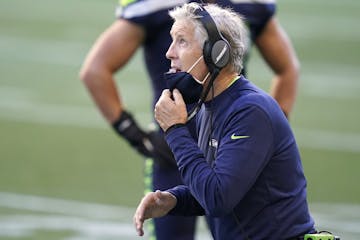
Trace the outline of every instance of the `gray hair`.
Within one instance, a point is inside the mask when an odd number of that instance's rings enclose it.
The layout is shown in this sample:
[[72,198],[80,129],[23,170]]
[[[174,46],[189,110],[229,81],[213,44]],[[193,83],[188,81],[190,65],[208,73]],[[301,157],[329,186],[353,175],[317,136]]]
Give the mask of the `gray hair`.
[[[214,21],[223,37],[230,43],[230,60],[229,64],[232,65],[234,71],[240,73],[243,67],[243,59],[248,43],[248,35],[246,26],[241,16],[229,8],[222,8],[215,4],[209,4],[202,6],[207,11]],[[203,47],[205,41],[209,38],[207,33],[202,23],[198,20],[201,16],[195,14],[196,9],[202,8],[198,3],[192,2],[175,8],[168,13],[176,21],[186,20],[190,23],[192,23],[195,28],[195,37]]]

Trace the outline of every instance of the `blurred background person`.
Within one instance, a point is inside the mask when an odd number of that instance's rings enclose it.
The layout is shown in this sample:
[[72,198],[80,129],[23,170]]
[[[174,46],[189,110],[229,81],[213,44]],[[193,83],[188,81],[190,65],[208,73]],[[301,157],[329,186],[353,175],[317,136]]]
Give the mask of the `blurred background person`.
[[[136,51],[142,47],[146,69],[149,75],[153,96],[153,101],[149,109],[153,109],[155,103],[160,96],[163,89],[167,88],[167,84],[162,75],[170,69],[170,61],[166,59],[165,54],[171,43],[170,30],[173,22],[168,14],[169,10],[188,1],[181,0],[175,1],[162,1],[152,0],[144,1],[121,1],[117,13],[117,20],[101,34],[87,55],[79,75],[102,114],[115,131],[140,153],[146,157],[145,168],[146,185],[147,191],[167,189],[182,183],[181,179],[172,155],[163,138],[162,130],[148,131],[141,128],[123,102],[120,91],[117,87],[114,75],[117,71],[121,70],[132,57]],[[298,61],[289,39],[277,20],[275,15],[276,7],[275,1],[240,1],[236,3],[224,0],[215,2],[221,6],[229,6],[242,15],[245,19],[251,34],[251,39],[248,48],[254,43],[274,74],[271,84],[270,93],[278,102],[285,114],[289,117],[295,102],[299,68]],[[181,217],[167,216],[162,218],[154,219],[155,224],[154,228],[157,239],[193,239],[197,220],[193,217]]]

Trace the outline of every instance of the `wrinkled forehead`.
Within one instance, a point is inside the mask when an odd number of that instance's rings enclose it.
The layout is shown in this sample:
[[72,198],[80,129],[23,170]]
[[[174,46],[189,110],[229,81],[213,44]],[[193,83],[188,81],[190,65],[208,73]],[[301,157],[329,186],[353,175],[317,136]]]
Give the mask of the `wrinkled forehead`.
[[181,37],[191,42],[194,41],[198,42],[201,47],[203,46],[206,39],[208,38],[205,29],[202,28],[201,23],[196,20],[188,20],[183,19],[179,20],[176,20],[174,23],[170,32],[172,38],[175,39],[175,37]]
[[194,30],[195,30],[193,22],[192,22],[189,20],[183,19],[185,20],[176,20],[173,24],[170,33],[172,36],[176,35],[180,35],[193,36],[194,34]]

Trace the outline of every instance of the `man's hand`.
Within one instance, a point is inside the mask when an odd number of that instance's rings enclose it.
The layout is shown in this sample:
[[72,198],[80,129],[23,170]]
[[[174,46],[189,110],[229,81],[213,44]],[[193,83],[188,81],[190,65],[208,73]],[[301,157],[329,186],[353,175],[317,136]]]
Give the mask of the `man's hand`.
[[186,106],[181,94],[177,89],[174,89],[172,93],[167,89],[165,89],[159,99],[155,106],[154,115],[155,113],[155,118],[164,132],[170,127],[176,124],[185,124],[187,120],[187,115]]
[[157,190],[156,192],[151,192],[145,195],[138,206],[134,215],[133,219],[136,230],[139,236],[144,236],[143,226],[145,221],[150,218],[155,218],[164,216],[172,209],[176,206],[177,200],[175,196],[168,192],[164,191]]

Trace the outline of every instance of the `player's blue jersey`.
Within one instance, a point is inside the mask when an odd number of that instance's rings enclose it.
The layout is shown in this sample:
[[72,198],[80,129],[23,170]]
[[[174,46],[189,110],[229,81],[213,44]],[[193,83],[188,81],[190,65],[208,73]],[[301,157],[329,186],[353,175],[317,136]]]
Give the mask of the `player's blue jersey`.
[[[176,6],[181,5],[190,1],[184,0],[171,0],[167,1],[155,0],[122,0],[117,12],[117,17],[125,19],[142,26],[146,32],[146,38],[143,47],[145,63],[148,72],[150,76],[153,90],[153,105],[157,101],[160,96],[163,89],[168,87],[162,75],[170,69],[170,62],[165,55],[167,50],[170,45],[172,40],[170,35],[170,31],[173,21],[167,12]],[[251,39],[254,40],[259,35],[269,19],[275,14],[275,0],[225,0],[219,0],[215,2],[221,6],[231,7],[243,16],[250,31]]]
[[186,127],[177,128],[169,132],[166,139],[175,156],[181,176],[186,186],[180,186],[170,190],[178,199],[178,203],[172,214],[207,215],[209,224],[215,239],[247,239],[246,235],[251,239],[286,239],[314,231],[314,223],[309,213],[306,197],[306,182],[296,142],[287,120],[275,100],[242,77],[223,92],[212,100],[204,104],[201,110],[196,116],[198,143],[194,140]]
[[242,16],[243,16],[246,23],[249,29],[250,35],[251,40],[254,41],[260,34],[264,27],[271,17],[275,14],[276,8],[275,0],[218,0],[214,2],[223,7],[229,7],[231,8]]

